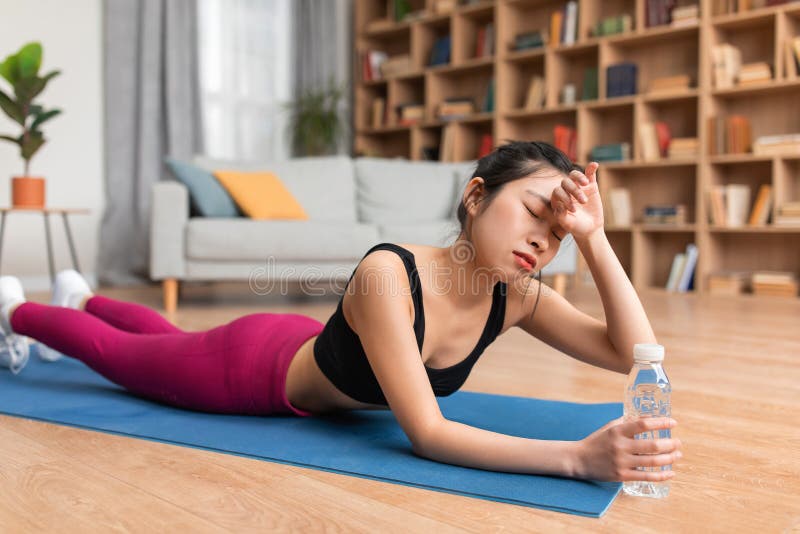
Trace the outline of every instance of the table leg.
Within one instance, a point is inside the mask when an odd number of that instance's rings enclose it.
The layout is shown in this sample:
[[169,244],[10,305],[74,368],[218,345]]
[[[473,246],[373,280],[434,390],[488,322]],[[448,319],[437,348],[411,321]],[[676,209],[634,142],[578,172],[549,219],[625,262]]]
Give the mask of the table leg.
[[71,231],[68,220],[68,216],[66,212],[62,212],[62,215],[66,233],[71,256],[74,269],[79,273],[81,272],[79,267],[77,255],[75,249]]
[[0,267],[1,267],[2,249],[3,240],[5,224],[6,216],[7,212],[3,211],[1,215],[0,216]]
[[51,285],[54,283],[55,279],[52,246],[49,221],[49,214],[44,211],[45,232],[48,257],[48,263],[49,271],[50,275]]

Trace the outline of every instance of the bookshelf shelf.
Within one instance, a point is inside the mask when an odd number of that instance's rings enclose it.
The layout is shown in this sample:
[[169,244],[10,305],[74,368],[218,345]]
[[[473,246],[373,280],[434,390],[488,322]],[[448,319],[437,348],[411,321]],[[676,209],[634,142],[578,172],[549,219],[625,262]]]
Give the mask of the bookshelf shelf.
[[[699,3],[699,21],[648,26],[648,0],[578,0],[574,41],[557,43],[542,33],[540,47],[514,50],[518,36],[532,34],[553,30],[553,13],[559,10],[567,18],[567,0],[487,0],[457,6],[448,13],[434,14],[440,0],[410,0],[414,20],[392,23],[393,0],[355,0],[355,53],[360,59],[367,50],[382,50],[389,58],[410,56],[410,68],[375,81],[363,81],[359,67],[354,85],[354,153],[419,160],[431,158],[448,133],[449,160],[475,160],[489,137],[494,145],[508,139],[535,139],[554,142],[567,131],[575,137],[575,159],[584,165],[597,145],[628,143],[631,157],[623,161],[600,161],[599,183],[605,209],[610,205],[609,190],[622,187],[630,191],[631,224],[619,225],[607,216],[605,230],[623,267],[637,289],[664,290],[674,256],[693,242],[699,250],[693,293],[708,293],[708,275],[721,270],[788,270],[800,276],[800,227],[774,225],[734,227],[712,225],[709,195],[712,187],[742,184],[748,188],[752,205],[762,185],[772,185],[773,209],[781,202],[800,202],[800,153],[756,154],[747,146],[742,153],[709,154],[713,132],[707,118],[739,115],[749,119],[752,137],[800,133],[800,75],[791,68],[786,51],[788,39],[800,36],[800,1],[735,13],[714,12],[726,3],[713,0],[679,0],[678,7]],[[712,47],[728,43],[742,50],[742,63],[767,62],[772,79],[747,86],[716,87]],[[681,156],[653,158],[652,144],[640,126],[645,123],[668,125],[670,137],[684,142]],[[637,64],[635,94],[608,98],[609,66],[627,62]],[[685,205],[685,224],[645,224],[646,206]],[[458,97],[473,100],[475,113],[451,120],[441,120],[436,114],[441,103]],[[415,124],[400,126],[397,105],[416,102],[424,106],[424,118]],[[609,35],[594,35],[602,20],[628,14],[630,31]],[[450,59],[440,66],[429,65],[438,38],[450,37]],[[480,53],[478,33],[492,25],[492,51]],[[386,109],[385,122],[373,123],[372,109]],[[486,108],[489,82],[494,79],[494,106]],[[541,100],[529,99],[532,85],[540,84]],[[664,83],[675,78],[688,79],[688,83]],[[373,105],[383,99],[385,108]]]

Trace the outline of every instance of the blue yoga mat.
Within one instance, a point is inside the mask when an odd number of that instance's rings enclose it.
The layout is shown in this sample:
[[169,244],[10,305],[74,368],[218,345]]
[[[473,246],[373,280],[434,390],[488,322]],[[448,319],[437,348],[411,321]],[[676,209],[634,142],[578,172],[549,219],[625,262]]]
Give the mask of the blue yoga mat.
[[[77,360],[65,357],[55,362],[42,362],[35,353],[38,344],[33,344],[29,362],[19,375],[14,375],[7,369],[0,369],[0,412],[9,415],[305,467],[478,498],[592,517],[602,517],[621,489],[622,483],[579,480],[563,477],[494,472],[435,462],[414,455],[408,440],[390,411],[362,410],[304,418],[292,416],[246,416],[211,414],[175,408],[137,397],[102,377]],[[529,438],[552,440],[580,440],[613,419],[622,416],[622,403],[582,404],[461,391],[438,399],[443,415],[448,419],[492,431]]]

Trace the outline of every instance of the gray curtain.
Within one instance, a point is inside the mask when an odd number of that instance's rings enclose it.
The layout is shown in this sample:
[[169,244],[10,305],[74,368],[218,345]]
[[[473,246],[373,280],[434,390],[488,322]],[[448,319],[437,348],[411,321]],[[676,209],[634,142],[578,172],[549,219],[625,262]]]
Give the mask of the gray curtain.
[[106,207],[102,218],[97,272],[99,282],[104,285],[129,285],[148,281],[150,189],[165,174],[164,157],[188,158],[202,150],[197,44],[197,0],[105,0],[104,7],[105,176],[106,188]]
[[307,90],[325,87],[332,75],[337,84],[347,84],[347,96],[340,109],[348,126],[338,148],[339,153],[352,154],[352,104],[353,88],[352,84],[353,30],[353,0],[292,0],[293,38],[293,63],[294,73],[293,80],[294,94],[299,94]]

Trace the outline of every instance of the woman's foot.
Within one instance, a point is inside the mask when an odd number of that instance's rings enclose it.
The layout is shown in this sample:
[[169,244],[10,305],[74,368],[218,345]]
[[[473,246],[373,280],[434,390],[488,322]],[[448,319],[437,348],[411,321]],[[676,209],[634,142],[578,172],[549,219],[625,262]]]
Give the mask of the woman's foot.
[[[54,306],[67,307],[75,309],[81,309],[87,299],[94,295],[86,281],[77,271],[70,269],[60,271],[56,276],[52,290],[52,294],[50,304]],[[41,343],[38,348],[38,354],[41,359],[47,361],[55,361],[63,357],[63,354]]]
[[25,302],[24,292],[19,279],[13,276],[0,276],[0,367],[8,367],[14,374],[18,374],[27,363],[29,356],[29,338],[14,333],[10,323],[11,312],[20,304]]

